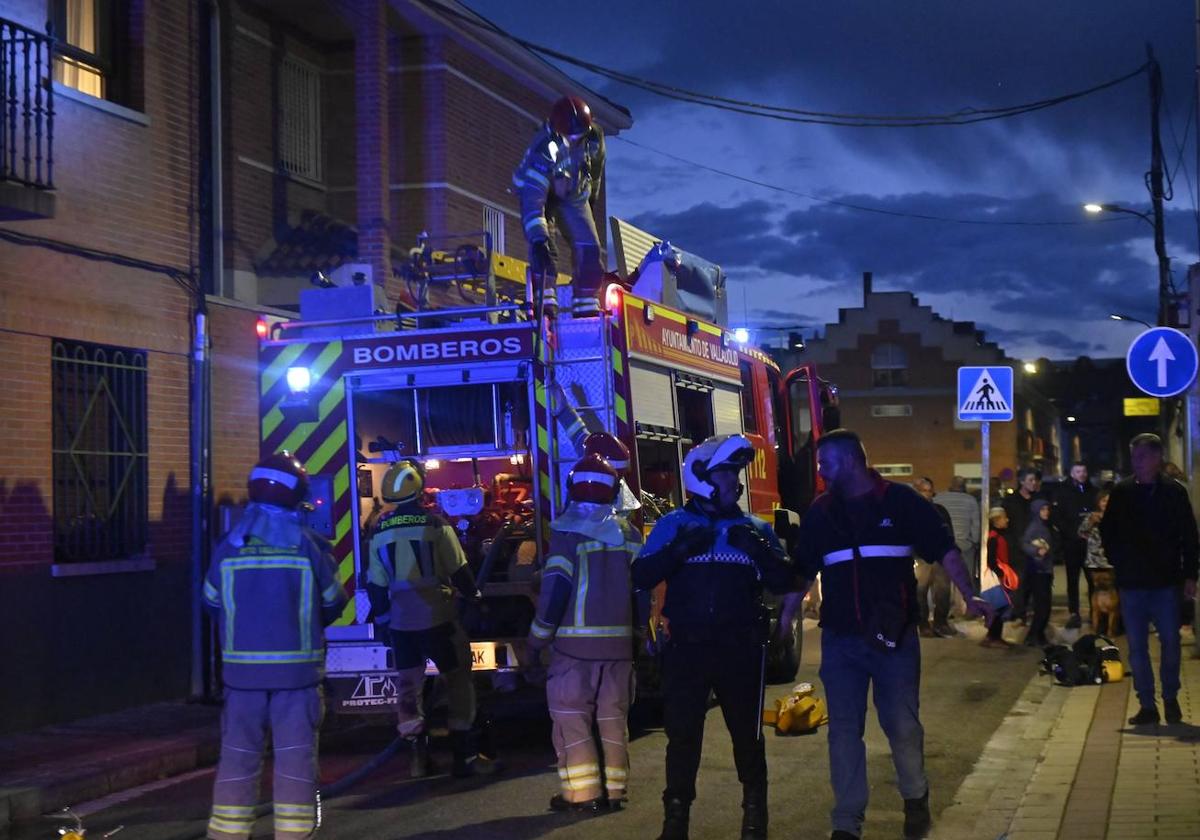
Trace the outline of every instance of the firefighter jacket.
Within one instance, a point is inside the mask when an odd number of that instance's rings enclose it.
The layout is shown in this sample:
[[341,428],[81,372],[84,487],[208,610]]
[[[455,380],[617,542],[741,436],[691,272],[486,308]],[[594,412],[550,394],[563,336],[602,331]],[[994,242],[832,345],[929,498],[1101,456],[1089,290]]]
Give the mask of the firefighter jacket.
[[948,552],[957,548],[953,537],[933,505],[911,488],[885,480],[872,470],[874,485],[870,492],[848,499],[829,491],[816,498],[801,522],[794,555],[802,578],[812,582],[819,572],[822,583],[821,627],[837,632],[872,635],[878,625],[890,637],[919,619],[913,563],[914,554],[933,562],[940,562]]
[[513,184],[519,197],[524,233],[530,244],[550,239],[547,222],[548,205],[561,201],[579,208],[586,206],[589,211],[599,196],[606,156],[603,131],[595,123],[578,142],[572,144],[558,134],[545,122],[530,143],[520,164],[513,173]]
[[323,677],[325,646],[323,628],[338,616],[349,598],[338,580],[327,542],[301,526],[299,512],[262,504],[249,504],[240,523],[217,548],[203,587],[204,604],[215,616],[219,629],[225,685],[235,689],[297,690],[317,685]]
[[475,581],[454,530],[446,520],[413,502],[397,506],[380,517],[370,542],[367,587],[376,622],[389,624],[392,630],[425,630],[456,620],[453,586],[469,598],[476,595]]
[[634,611],[630,567],[642,545],[640,535],[625,519],[614,512],[611,506],[574,501],[551,526],[550,553],[544,569],[536,616],[531,626],[530,639],[535,645],[551,640],[556,653],[583,660],[632,660]]
[[[761,594],[764,587],[777,594],[796,589],[794,570],[771,527],[765,521],[736,509],[708,515],[693,498],[682,508],[672,511],[657,521],[633,567],[633,584],[640,590],[650,590],[665,579],[667,590],[662,612],[668,620],[670,639],[680,641],[711,641],[740,634],[752,637],[766,632]],[[734,533],[748,530],[755,545],[748,551]]]

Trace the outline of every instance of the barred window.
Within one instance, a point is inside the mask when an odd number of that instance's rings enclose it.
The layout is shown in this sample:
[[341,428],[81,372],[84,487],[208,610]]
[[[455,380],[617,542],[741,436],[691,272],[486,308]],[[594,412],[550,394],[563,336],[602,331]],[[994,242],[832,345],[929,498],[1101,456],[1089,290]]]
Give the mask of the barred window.
[[491,235],[493,252],[499,254],[506,254],[505,219],[503,211],[499,208],[485,203],[483,207],[484,221],[484,230]]
[[285,56],[280,67],[279,118],[279,159],[284,170],[291,174],[317,181],[322,179],[321,154],[321,141],[320,76],[318,68],[293,56]]
[[147,471],[147,375],[145,351],[56,339],[52,354],[53,426],[52,447],[55,562],[92,562],[132,558],[143,553],[147,543],[148,500]]

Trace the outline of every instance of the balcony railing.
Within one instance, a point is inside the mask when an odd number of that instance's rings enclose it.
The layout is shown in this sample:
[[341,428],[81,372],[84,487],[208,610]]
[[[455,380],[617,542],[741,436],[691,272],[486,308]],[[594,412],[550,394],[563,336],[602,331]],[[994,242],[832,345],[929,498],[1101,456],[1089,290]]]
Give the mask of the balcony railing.
[[54,38],[49,34],[43,34],[0,17],[0,181],[14,182],[36,189],[53,189],[53,128],[54,118],[52,74]]

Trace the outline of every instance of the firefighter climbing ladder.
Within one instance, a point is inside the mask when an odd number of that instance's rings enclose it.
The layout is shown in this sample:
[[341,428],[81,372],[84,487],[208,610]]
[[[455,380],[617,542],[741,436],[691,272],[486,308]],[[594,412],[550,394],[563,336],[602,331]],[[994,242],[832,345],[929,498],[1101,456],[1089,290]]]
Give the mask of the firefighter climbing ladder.
[[[550,445],[550,477],[554,486],[562,488],[568,471],[582,453],[581,441],[588,432],[614,430],[613,350],[607,310],[601,309],[598,315],[590,317],[570,317],[564,312],[556,319],[547,319],[543,325],[546,335],[544,358],[549,405]],[[565,505],[565,493],[555,493],[557,515]]]

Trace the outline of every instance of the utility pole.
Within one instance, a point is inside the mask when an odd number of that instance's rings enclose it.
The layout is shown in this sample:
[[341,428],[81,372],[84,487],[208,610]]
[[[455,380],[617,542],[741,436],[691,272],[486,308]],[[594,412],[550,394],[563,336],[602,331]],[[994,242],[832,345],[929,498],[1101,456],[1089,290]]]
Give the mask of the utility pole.
[[1163,93],[1161,68],[1154,56],[1152,47],[1147,44],[1151,121],[1151,164],[1147,179],[1147,185],[1151,193],[1152,217],[1154,232],[1154,245],[1158,263],[1159,277],[1158,300],[1158,326],[1169,326],[1170,291],[1170,260],[1166,253],[1163,213],[1164,190],[1163,159],[1160,132],[1160,110]]

